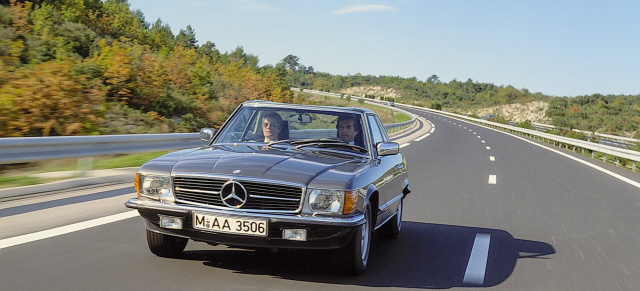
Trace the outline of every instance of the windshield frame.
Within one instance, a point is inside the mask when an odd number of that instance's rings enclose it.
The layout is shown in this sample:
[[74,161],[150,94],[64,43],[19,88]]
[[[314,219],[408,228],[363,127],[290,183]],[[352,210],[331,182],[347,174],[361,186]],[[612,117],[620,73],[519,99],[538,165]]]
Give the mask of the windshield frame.
[[[255,110],[249,116],[249,120],[243,125],[241,136],[244,137],[254,124],[250,119],[254,117],[261,110],[274,112],[277,111],[294,111],[332,115],[338,116],[346,114],[352,114],[357,115],[361,125],[360,131],[364,144],[363,148],[367,150],[367,153],[356,153],[359,155],[367,155],[372,159],[375,155],[375,146],[370,143],[370,137],[368,120],[365,114],[374,112],[360,108],[335,107],[325,106],[318,106],[265,102],[250,101],[241,104],[229,117],[215,133],[209,145],[210,146],[218,145],[241,144],[249,144],[254,145],[261,144],[268,145],[268,142],[260,141],[246,141],[220,142],[221,138],[225,137],[230,131],[236,119],[247,110]],[[259,115],[264,117],[264,114]],[[345,150],[351,152],[353,151]]]

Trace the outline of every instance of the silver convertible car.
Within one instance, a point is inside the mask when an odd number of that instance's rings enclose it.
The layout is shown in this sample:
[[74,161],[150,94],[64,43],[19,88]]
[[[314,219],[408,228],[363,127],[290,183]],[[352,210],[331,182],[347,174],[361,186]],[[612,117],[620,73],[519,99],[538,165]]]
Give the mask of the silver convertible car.
[[164,257],[179,257],[189,240],[247,248],[336,249],[336,254],[345,260],[339,264],[349,273],[361,274],[367,266],[372,233],[392,238],[398,236],[402,222],[403,200],[410,191],[405,157],[399,152],[399,144],[390,141],[378,116],[368,109],[286,104],[261,101],[249,101],[240,105],[219,130],[201,129],[201,137],[209,142],[207,146],[177,151],[154,159],[141,166],[135,178],[137,197],[126,201],[126,207],[137,209],[145,220],[148,245],[152,253]]

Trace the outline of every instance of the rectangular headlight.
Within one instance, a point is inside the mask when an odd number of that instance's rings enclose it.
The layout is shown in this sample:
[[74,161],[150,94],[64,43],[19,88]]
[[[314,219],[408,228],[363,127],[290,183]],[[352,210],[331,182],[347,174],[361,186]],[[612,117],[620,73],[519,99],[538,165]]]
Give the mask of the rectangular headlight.
[[316,213],[325,214],[337,214],[342,213],[343,206],[344,200],[344,193],[340,191],[335,190],[321,189],[311,189],[308,193],[308,200],[309,206],[312,211]]
[[143,196],[164,202],[172,203],[176,201],[175,200],[171,186],[171,180],[170,176],[158,175],[148,175],[138,174],[138,183],[140,190],[140,195]]
[[325,189],[315,189],[309,188],[307,191],[307,202],[310,210],[317,214],[346,214],[344,215],[352,214],[355,210],[356,205],[358,198],[358,191],[354,190],[346,190],[348,191]]

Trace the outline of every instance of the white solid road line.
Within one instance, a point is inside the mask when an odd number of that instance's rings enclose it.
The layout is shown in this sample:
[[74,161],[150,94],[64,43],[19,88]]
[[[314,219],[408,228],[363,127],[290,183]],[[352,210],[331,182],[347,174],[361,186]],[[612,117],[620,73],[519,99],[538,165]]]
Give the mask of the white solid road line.
[[4,239],[0,240],[0,249],[40,240],[57,236],[98,226],[138,216],[138,210],[132,210],[126,212],[99,218],[55,228],[24,235]]
[[495,175],[489,175],[489,177],[488,184],[493,185],[495,185],[497,182],[497,176]]
[[482,285],[484,281],[488,257],[488,253],[490,242],[490,234],[477,233],[475,239],[470,256],[463,280],[463,283],[472,284]]

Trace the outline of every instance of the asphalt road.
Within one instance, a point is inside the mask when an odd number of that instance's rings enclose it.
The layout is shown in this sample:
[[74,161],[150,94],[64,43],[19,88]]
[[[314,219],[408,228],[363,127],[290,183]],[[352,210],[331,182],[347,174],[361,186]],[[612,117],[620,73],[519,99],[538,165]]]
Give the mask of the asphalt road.
[[[564,150],[551,151],[542,145],[479,126],[428,113],[420,113],[436,127],[433,133],[404,137],[402,151],[407,156],[412,193],[405,199],[404,220],[401,236],[396,240],[374,237],[371,248],[370,264],[363,276],[351,277],[334,272],[333,252],[285,251],[277,253],[259,252],[190,242],[182,259],[159,258],[149,252],[146,243],[143,220],[122,205],[133,194],[131,184],[89,189],[0,203],[0,290],[354,290],[379,288],[401,290],[477,288],[491,290],[638,290],[640,282],[640,175],[579,156]],[[15,239],[31,233],[52,237],[41,239],[27,237],[23,243]],[[579,161],[598,166],[591,167]]]

